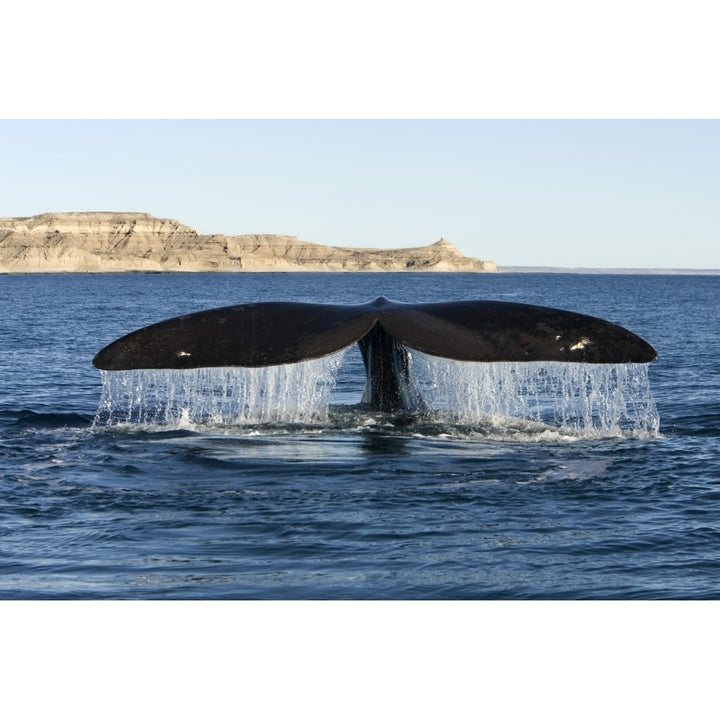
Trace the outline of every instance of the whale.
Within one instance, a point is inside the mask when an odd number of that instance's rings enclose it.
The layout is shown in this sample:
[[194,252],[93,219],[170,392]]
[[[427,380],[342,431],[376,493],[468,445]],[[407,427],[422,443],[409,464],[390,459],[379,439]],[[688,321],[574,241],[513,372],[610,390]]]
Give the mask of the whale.
[[131,332],[109,344],[95,355],[92,362],[97,369],[108,371],[147,369],[189,369],[205,367],[259,367],[300,362],[324,357],[358,343],[363,361],[367,380],[361,404],[378,411],[421,410],[425,404],[411,374],[411,351],[465,362],[490,362],[649,363],[656,359],[657,351],[644,339],[615,323],[592,316],[545,306],[490,300],[462,300],[426,303],[395,302],[383,297],[361,304],[336,304],[289,302],[256,302],[211,309],[167,319]]

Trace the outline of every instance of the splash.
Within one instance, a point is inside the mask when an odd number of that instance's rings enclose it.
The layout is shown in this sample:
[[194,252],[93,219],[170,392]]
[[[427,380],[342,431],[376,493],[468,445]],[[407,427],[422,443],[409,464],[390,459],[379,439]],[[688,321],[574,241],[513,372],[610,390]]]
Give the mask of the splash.
[[340,352],[318,359],[293,364],[251,368],[238,367],[204,368],[185,370],[156,370],[102,371],[102,392],[95,425],[115,425],[132,424],[183,427],[206,424],[227,424],[240,425],[274,423],[296,423],[309,424],[326,422],[331,394],[344,352]]
[[557,428],[577,436],[621,436],[656,437],[659,432],[659,416],[651,393],[647,364],[596,364],[549,362],[502,362],[482,363],[457,361],[433,357],[414,351],[411,355],[412,369],[421,391],[431,407],[442,412],[449,420],[463,424],[490,421],[503,422],[510,418]]

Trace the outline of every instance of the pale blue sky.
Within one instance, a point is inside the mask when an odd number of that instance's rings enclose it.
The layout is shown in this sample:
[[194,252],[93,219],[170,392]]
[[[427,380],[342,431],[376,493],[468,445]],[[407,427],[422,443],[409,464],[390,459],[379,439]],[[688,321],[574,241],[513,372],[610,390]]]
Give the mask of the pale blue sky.
[[720,122],[716,121],[346,120],[238,120],[140,121],[0,120],[0,216],[25,216],[51,211],[138,210],[176,219],[204,233],[272,233],[296,235],[307,241],[333,245],[384,248],[424,245],[444,237],[468,255],[507,265],[615,267],[720,268]]

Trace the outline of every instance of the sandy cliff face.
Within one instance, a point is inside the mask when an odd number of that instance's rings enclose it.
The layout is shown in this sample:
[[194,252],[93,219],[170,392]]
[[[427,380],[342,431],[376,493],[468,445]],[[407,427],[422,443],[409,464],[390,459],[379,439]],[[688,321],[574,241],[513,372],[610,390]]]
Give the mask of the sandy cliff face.
[[303,271],[310,272],[363,271],[496,272],[495,263],[466,257],[447,241],[442,240],[425,247],[397,250],[356,249],[334,247],[308,243],[291,236],[263,235],[226,236],[222,235],[200,235],[193,229],[174,220],[157,218],[145,213],[94,212],[90,213],[52,213],[26,218],[0,218],[0,273],[106,272],[172,272]]

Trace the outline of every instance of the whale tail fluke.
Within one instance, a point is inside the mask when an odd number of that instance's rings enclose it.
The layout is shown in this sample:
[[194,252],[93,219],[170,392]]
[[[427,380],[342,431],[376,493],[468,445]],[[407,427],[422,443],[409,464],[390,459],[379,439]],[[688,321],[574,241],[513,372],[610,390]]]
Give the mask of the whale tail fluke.
[[363,305],[339,305],[284,302],[254,303],[214,309],[177,317],[134,331],[108,345],[95,356],[92,363],[101,370],[160,369],[180,369],[235,366],[254,367],[292,363],[323,357],[358,342],[362,353],[368,380],[365,395],[373,409],[393,410],[421,402],[409,376],[406,349],[411,348],[430,355],[472,362],[529,361],[550,361],[596,363],[649,363],[657,357],[656,351],[642,338],[611,322],[578,313],[532,305],[492,301],[461,301],[414,304],[397,303],[381,298]]

